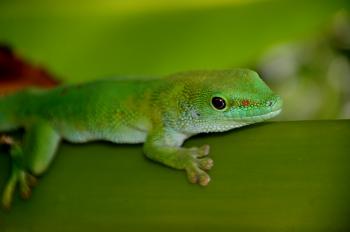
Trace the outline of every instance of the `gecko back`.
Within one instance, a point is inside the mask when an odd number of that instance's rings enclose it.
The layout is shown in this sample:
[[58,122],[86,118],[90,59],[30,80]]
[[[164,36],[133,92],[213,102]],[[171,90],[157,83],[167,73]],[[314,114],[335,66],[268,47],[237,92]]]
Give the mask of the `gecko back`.
[[20,126],[16,123],[15,116],[17,113],[17,109],[19,106],[18,102],[19,103],[23,97],[22,98],[23,93],[15,93],[17,94],[13,94],[5,96],[0,97],[0,132],[8,131],[16,129]]

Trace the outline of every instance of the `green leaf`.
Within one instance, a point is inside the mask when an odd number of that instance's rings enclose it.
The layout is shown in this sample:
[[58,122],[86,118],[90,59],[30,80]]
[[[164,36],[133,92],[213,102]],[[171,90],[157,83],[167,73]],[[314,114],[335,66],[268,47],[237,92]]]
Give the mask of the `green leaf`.
[[[228,133],[203,135],[189,140],[184,146],[211,145],[211,156],[216,164],[211,172],[212,182],[205,188],[188,183],[184,172],[168,168],[145,158],[140,145],[118,145],[106,143],[93,143],[82,145],[63,143],[51,168],[40,180],[30,200],[23,201],[16,197],[11,212],[0,212],[0,231],[177,231],[190,231],[194,230],[209,231],[224,229],[232,231],[346,231],[350,229],[349,217],[350,213],[350,167],[350,120],[333,121],[275,122],[260,124],[232,131]],[[9,157],[0,154],[0,186],[3,187],[9,171]]]

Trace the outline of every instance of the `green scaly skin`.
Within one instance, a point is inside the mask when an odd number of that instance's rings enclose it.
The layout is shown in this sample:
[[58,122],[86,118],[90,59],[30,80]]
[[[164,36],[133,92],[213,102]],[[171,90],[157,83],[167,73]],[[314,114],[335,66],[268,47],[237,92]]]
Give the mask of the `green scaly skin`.
[[[102,80],[82,85],[64,86],[49,90],[30,89],[0,98],[0,131],[5,132],[24,127],[25,133],[23,146],[15,142],[11,143],[12,173],[4,191],[2,202],[6,209],[10,207],[15,187],[19,184],[22,197],[28,197],[33,179],[32,175],[38,176],[45,172],[52,160],[61,138],[76,143],[81,143],[96,140],[105,140],[116,143],[144,143],[144,153],[151,159],[177,169],[185,170],[190,182],[206,186],[211,179],[206,172],[213,166],[213,161],[207,157],[209,150],[209,146],[186,148],[181,147],[185,139],[199,133],[220,132],[262,121],[270,118],[276,115],[281,111],[282,101],[260,78],[256,72],[245,69],[185,72],[162,78],[146,80],[128,79],[116,79]],[[224,108],[218,110],[212,102],[213,97],[219,97],[226,103]]]

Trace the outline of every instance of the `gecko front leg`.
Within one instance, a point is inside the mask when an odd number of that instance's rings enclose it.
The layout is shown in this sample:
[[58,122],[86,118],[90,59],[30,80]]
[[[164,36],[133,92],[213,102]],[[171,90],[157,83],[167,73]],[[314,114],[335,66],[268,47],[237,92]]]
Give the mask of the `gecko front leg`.
[[151,132],[148,136],[146,141],[144,145],[144,151],[147,157],[151,159],[159,162],[171,167],[182,170],[186,170],[188,178],[191,183],[197,183],[205,187],[209,182],[210,178],[206,171],[211,169],[213,165],[213,160],[205,156],[209,155],[209,145],[204,145],[200,147],[185,148],[181,147],[184,137],[183,135],[175,131],[162,129],[158,129]]

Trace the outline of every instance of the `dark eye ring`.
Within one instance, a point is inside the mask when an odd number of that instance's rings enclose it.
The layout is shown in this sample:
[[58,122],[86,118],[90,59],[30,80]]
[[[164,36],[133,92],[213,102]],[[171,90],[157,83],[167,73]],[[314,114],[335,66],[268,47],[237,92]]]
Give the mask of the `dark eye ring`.
[[222,110],[226,108],[226,103],[224,99],[220,97],[213,97],[211,102],[214,108],[219,109],[217,110]]

